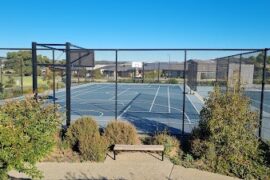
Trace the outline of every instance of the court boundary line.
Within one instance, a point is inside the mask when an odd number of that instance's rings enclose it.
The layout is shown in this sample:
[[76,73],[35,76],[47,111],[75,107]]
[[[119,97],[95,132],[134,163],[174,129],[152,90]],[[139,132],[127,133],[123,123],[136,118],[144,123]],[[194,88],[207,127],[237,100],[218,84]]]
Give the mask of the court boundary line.
[[[262,102],[251,98],[249,99],[252,101],[260,104]],[[270,107],[270,105],[265,103],[263,103],[264,106],[269,107]],[[261,109],[259,108],[255,107],[258,109]]]
[[[93,84],[89,83],[85,83],[87,84],[84,84],[76,86],[71,87],[71,90],[78,90],[76,91],[71,92],[73,91],[70,92],[72,93],[76,93],[81,91],[85,88],[87,88],[91,86],[96,85],[96,83],[91,83]],[[62,88],[56,92],[56,98],[63,97],[65,97],[65,92],[62,96],[60,93],[64,92],[67,90],[64,88]],[[50,93],[51,95],[52,91],[52,89]],[[60,95],[57,96],[57,94],[60,94]]]
[[[123,114],[127,112],[126,110],[131,107],[131,105],[136,98],[140,96],[141,93],[137,94],[125,107],[123,107],[125,108],[120,111],[121,113],[119,116],[117,116],[118,119],[121,114],[121,118]],[[122,111],[123,111],[124,112],[122,112]],[[118,113],[118,112],[117,111],[117,113]]]
[[[187,97],[186,93],[185,95],[188,99],[189,101],[197,112],[199,115],[200,113],[199,111],[194,104],[189,97],[188,95]],[[179,84],[178,87],[183,91],[181,92],[185,93],[182,88]],[[185,101],[185,103],[186,103],[186,102]]]
[[167,91],[168,95],[167,93],[168,97],[168,112],[171,113],[171,109],[170,100],[170,95],[169,86],[167,87]]
[[116,118],[121,118],[128,110],[129,108],[130,110],[131,105],[130,105]]
[[89,90],[87,89],[83,91],[81,91],[81,93],[75,95],[71,95],[71,99],[75,97],[77,97],[83,94],[91,92],[94,92],[98,90],[107,88],[109,87],[103,86],[102,87],[94,89],[95,90]]
[[115,96],[115,95],[108,100],[115,100],[115,98],[116,96],[119,97],[126,92],[130,90],[130,88],[128,88],[126,89],[121,92]]
[[155,101],[159,91],[160,87],[160,84],[157,90],[154,98],[150,107],[149,112],[151,112]]

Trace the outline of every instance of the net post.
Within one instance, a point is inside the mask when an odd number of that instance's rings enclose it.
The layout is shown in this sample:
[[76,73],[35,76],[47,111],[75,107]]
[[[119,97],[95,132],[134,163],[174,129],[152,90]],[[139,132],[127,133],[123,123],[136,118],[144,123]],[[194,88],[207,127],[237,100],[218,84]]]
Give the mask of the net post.
[[118,111],[117,107],[118,101],[117,103],[118,97],[117,98],[118,90],[118,50],[116,50],[115,53],[115,120],[117,120],[118,116],[117,110]]
[[183,102],[182,111],[182,137],[184,137],[184,132],[185,126],[184,128],[185,114],[185,104],[186,88],[186,65],[187,61],[186,63],[187,55],[187,50],[184,50],[184,72],[183,76],[184,74],[183,78],[184,80],[183,87],[184,85],[183,90],[183,100],[182,104]]
[[66,123],[67,129],[70,125],[71,121],[71,67],[70,50],[70,43],[67,42],[65,45],[66,47]]
[[32,77],[33,75],[32,82],[33,80],[32,85],[32,91],[36,97],[38,92],[37,91],[37,44],[36,42],[32,42]]
[[265,49],[264,52],[263,68],[262,75],[262,85],[261,89],[262,87],[261,92],[260,110],[259,121],[259,130],[258,135],[261,140],[262,136],[262,126],[263,112],[264,96],[265,85],[266,69],[266,65],[267,53],[267,49]]

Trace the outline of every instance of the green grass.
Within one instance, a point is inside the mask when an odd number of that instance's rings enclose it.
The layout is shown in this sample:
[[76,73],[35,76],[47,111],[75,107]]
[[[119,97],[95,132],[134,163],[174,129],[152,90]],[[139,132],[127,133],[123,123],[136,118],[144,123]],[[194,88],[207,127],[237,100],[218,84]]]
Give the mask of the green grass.
[[[32,76],[24,76],[23,79],[23,86],[26,87],[31,87],[32,85]],[[21,77],[19,76],[13,76],[11,75],[15,82],[15,86],[20,86],[21,81]],[[38,76],[38,84],[41,85],[47,85],[47,81],[45,79],[45,82],[41,76]],[[3,83],[5,86],[9,78],[9,76],[5,75],[3,77]]]

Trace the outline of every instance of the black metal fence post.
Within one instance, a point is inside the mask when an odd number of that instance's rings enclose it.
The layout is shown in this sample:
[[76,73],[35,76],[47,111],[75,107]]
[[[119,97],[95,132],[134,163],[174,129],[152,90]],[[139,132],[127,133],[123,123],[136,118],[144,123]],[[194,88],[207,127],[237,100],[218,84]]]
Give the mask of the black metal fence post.
[[144,79],[145,75],[144,72],[145,74],[144,69],[144,61],[142,64],[142,83],[144,83]]
[[37,48],[37,44],[36,42],[32,42],[32,77],[33,75],[32,82],[33,80],[32,86],[33,84],[32,90],[35,95],[37,95],[38,91],[37,93],[37,51],[36,46]]
[[230,58],[228,56],[227,58],[227,66],[226,79],[227,83],[226,81],[226,92],[228,92],[229,88],[229,80],[230,82],[229,75],[230,62]]
[[79,74],[80,70],[80,67],[78,67],[77,72],[77,76],[78,86],[80,83],[80,72]]
[[239,68],[239,73],[238,86],[238,91],[242,90],[241,89],[241,78],[242,74],[241,76],[242,68],[242,54],[240,54]]
[[21,81],[21,92],[23,96],[23,89],[24,91],[23,87],[24,83],[23,82],[23,76],[24,74],[23,69],[24,71],[23,66],[23,61],[24,60],[20,59],[20,67]]
[[218,85],[218,59],[216,59],[216,85]]
[[66,45],[66,126],[69,127],[71,122],[71,68],[70,51],[70,43],[67,42]]
[[184,133],[185,125],[185,106],[186,90],[186,70],[187,52],[188,51],[184,50],[184,73],[183,78],[184,80],[183,87],[184,85],[183,90],[183,103],[182,101],[183,105],[182,110],[183,111],[182,114],[182,137],[184,137],[185,131]]
[[158,62],[158,84],[160,81],[160,62]]
[[3,72],[2,65],[3,67],[2,63],[2,59],[0,59],[0,72],[1,72],[0,76],[1,80],[0,79],[1,85],[2,87],[3,85]]
[[119,119],[118,118],[118,114],[117,110],[118,112],[118,106],[117,108],[118,102],[117,103],[118,97],[117,98],[118,91],[118,52],[116,49],[115,54],[115,120]]
[[56,99],[55,94],[55,50],[52,50],[52,54],[53,64],[53,99],[54,107],[56,103],[55,102],[55,97]]
[[260,118],[259,125],[259,133],[258,131],[259,138],[262,138],[262,127],[263,113],[264,97],[265,82],[266,74],[266,65],[267,53],[267,49],[265,49],[264,52],[263,68],[262,75],[262,82],[261,97],[260,109],[260,113],[259,118]]

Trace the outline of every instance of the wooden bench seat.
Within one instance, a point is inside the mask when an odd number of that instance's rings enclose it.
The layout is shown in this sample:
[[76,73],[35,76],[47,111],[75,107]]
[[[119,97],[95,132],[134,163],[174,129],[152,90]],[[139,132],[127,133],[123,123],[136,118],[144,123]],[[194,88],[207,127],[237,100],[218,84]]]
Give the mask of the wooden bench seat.
[[113,149],[114,156],[114,160],[116,160],[116,152],[121,151],[138,151],[155,152],[162,152],[162,162],[164,159],[164,146],[162,145],[130,145],[116,144]]

